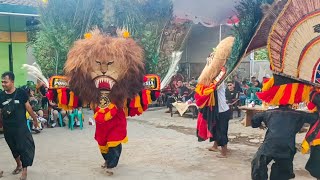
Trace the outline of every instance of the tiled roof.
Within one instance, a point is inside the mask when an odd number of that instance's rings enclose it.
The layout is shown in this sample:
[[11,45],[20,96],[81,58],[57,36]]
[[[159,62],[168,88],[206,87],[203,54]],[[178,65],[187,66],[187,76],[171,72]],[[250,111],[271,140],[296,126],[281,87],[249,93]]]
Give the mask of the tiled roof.
[[39,2],[39,0],[0,0],[0,4],[4,4],[17,5],[33,6],[37,6],[37,5]]

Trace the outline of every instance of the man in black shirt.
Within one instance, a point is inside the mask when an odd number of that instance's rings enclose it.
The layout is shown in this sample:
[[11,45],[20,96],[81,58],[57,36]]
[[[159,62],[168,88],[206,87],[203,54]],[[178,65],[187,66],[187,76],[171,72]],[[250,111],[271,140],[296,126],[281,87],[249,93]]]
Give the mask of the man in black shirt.
[[284,106],[255,115],[252,120],[252,127],[255,128],[262,127],[262,121],[268,129],[266,133],[264,141],[262,145],[261,145],[252,162],[252,173],[251,171],[252,180],[268,180],[268,170],[267,166],[273,159],[274,161],[271,168],[270,180],[286,180],[294,178],[293,167],[293,161],[296,150],[295,143],[296,145],[296,135],[305,123],[313,124],[319,118],[317,113],[312,114],[294,110],[288,105]]
[[229,81],[227,84],[227,88],[225,92],[225,96],[226,96],[227,103],[232,110],[232,111],[236,110],[238,113],[238,117],[242,116],[241,115],[241,112],[239,108],[238,108],[240,101],[239,96],[240,92],[235,89],[235,85],[234,82]]
[[15,88],[14,83],[15,75],[11,72],[7,72],[1,75],[2,81],[2,86],[4,90],[0,95],[0,107],[1,111],[0,116],[2,117],[3,123],[4,136],[7,143],[16,161],[17,165],[16,169],[11,174],[19,174],[22,170],[22,175],[20,180],[26,180],[27,176],[27,167],[32,165],[34,157],[35,151],[35,147],[33,139],[30,131],[27,126],[26,111],[30,114],[33,119],[34,125],[37,129],[38,126],[37,121],[37,117],[33,111],[31,106],[28,101],[28,96],[24,90]]
[[189,94],[189,89],[184,85],[182,81],[178,81],[177,83],[178,89],[178,95],[179,97],[177,98],[181,98],[183,102],[185,102],[188,100],[186,99]]
[[236,90],[235,87],[234,83],[230,81],[227,84],[226,95],[226,99],[228,104],[232,104],[234,101],[239,100],[239,91]]

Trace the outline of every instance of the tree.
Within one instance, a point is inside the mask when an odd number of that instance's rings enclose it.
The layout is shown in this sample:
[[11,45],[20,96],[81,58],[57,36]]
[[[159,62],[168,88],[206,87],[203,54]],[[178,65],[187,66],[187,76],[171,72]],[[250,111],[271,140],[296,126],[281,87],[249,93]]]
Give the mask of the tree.
[[267,49],[263,48],[263,49],[258,50],[254,52],[254,59],[257,60],[269,60],[268,56],[268,52]]
[[127,28],[131,34],[133,38],[137,40],[143,47],[145,51],[146,65],[146,69],[147,73],[156,73],[160,54],[160,45],[163,32],[166,26],[172,18],[172,12],[173,6],[171,0],[105,0],[104,23],[104,27],[115,26],[121,28]]
[[35,37],[30,43],[31,47],[33,47],[33,53],[45,76],[56,74],[63,74],[63,67],[66,60],[68,51],[74,42],[95,26],[101,26],[103,5],[103,0],[92,0],[88,1],[82,0],[49,0],[47,3],[43,4],[39,7],[40,20]]

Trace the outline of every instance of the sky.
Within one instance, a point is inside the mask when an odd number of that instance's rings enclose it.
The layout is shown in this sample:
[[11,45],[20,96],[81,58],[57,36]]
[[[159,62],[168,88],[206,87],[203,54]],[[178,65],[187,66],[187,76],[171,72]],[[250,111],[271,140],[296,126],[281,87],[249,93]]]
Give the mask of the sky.
[[234,15],[234,7],[236,4],[236,0],[173,0],[174,4],[174,14],[178,17],[185,17],[185,14],[199,17],[203,19],[209,20],[215,23],[216,24],[224,23],[230,16]]

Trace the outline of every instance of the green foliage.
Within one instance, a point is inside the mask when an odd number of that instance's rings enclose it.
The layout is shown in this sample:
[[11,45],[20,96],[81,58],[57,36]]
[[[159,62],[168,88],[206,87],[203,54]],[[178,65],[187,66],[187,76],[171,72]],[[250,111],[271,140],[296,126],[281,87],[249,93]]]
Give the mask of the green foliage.
[[173,6],[171,0],[105,0],[105,8],[104,25],[105,27],[114,26],[121,28],[123,27],[128,29],[134,39],[141,43],[145,51],[146,65],[146,69],[147,73],[155,73],[159,58],[159,51],[162,33],[166,25],[172,17],[172,10]]
[[267,49],[261,49],[254,52],[254,59],[259,61],[260,60],[269,60],[268,56],[268,52]]
[[234,29],[235,40],[230,57],[228,59],[226,64],[227,70],[227,74],[230,74],[234,69],[240,61],[258,26],[263,16],[263,11],[262,13],[261,5],[266,3],[270,4],[275,0],[241,0],[237,6],[235,8],[237,12],[240,22],[238,25],[234,26],[235,30]]
[[67,57],[67,53],[74,42],[95,26],[99,26],[102,21],[102,16],[103,0],[92,0],[88,1],[80,0],[49,0],[48,3],[39,7],[40,19],[39,31],[36,34],[34,39],[30,42],[37,62],[40,66],[45,76],[49,76],[55,74],[62,74],[65,61]]

